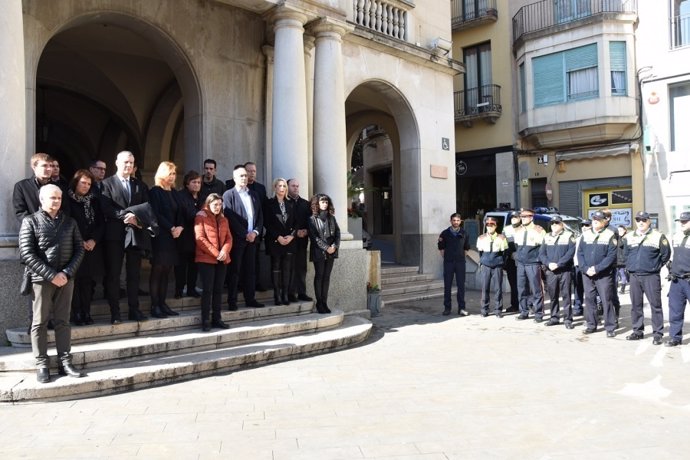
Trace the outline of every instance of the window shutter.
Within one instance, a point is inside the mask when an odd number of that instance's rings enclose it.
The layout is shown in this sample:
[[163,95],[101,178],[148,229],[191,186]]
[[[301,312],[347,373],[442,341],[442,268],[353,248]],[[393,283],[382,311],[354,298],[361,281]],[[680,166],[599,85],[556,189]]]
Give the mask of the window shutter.
[[564,65],[562,52],[535,58],[532,59],[533,73],[534,103],[535,107],[561,102],[565,99]]
[[609,43],[610,47],[610,55],[611,71],[626,71],[626,42],[622,41],[612,41]]
[[596,67],[598,62],[597,49],[597,44],[590,44],[582,47],[574,48],[565,52],[566,71],[570,71],[593,67]]

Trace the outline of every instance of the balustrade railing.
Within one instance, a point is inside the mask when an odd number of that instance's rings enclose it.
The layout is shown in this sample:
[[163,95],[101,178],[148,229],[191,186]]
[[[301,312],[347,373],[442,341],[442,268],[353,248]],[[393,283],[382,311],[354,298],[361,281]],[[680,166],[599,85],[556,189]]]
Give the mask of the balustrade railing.
[[489,18],[495,20],[498,16],[496,0],[451,0],[451,23],[453,28],[457,28],[464,24],[472,22],[477,22],[484,18]]
[[524,34],[575,21],[585,18],[605,13],[637,13],[637,0],[543,0],[520,8],[513,18],[513,40],[516,41]]
[[690,14],[676,16],[671,19],[672,41],[672,48],[684,47],[690,45]]
[[502,110],[500,95],[500,85],[490,84],[455,92],[454,94],[455,121],[466,120],[472,118],[479,118],[487,114],[493,115],[500,114]]
[[354,21],[358,25],[396,39],[402,40],[406,40],[407,35],[406,31],[407,23],[407,11],[391,3],[381,0],[353,0]]

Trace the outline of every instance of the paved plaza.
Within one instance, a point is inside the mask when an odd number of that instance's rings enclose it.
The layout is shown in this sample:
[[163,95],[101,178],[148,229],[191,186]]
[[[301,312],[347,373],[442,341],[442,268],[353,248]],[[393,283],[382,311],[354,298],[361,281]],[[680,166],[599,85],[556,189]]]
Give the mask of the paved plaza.
[[483,318],[479,315],[478,292],[468,292],[469,317],[441,316],[442,302],[437,299],[387,309],[374,321],[377,327],[366,344],[353,349],[234,373],[124,394],[74,401],[0,406],[0,437],[3,459],[34,458],[249,459],[253,460],[396,459],[442,460],[455,459],[612,459],[683,458],[690,450],[688,423],[690,419],[690,345],[673,348],[653,346],[649,336],[641,342],[627,342],[624,337],[629,331],[629,296],[622,296],[623,315],[618,337],[609,340],[603,332],[584,337],[580,320],[575,330],[515,320],[513,315]]

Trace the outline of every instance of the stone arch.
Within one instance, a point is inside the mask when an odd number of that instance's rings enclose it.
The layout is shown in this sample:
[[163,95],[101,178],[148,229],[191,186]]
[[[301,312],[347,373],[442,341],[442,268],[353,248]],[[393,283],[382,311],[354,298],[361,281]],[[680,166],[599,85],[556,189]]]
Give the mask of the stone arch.
[[346,100],[346,132],[348,159],[349,165],[354,145],[363,129],[371,125],[379,126],[389,137],[392,147],[392,155],[393,232],[391,241],[394,247],[394,262],[416,266],[421,263],[421,200],[419,169],[421,151],[418,124],[413,110],[406,97],[391,83],[377,79],[361,81],[351,90]]
[[[92,142],[92,157],[104,158],[104,152],[108,151],[111,160],[119,149],[135,147],[142,152],[140,156],[142,169],[156,168],[158,161],[174,159],[182,170],[197,167],[203,152],[203,129],[202,125],[203,99],[198,77],[184,49],[171,35],[160,26],[142,17],[126,12],[92,10],[75,14],[68,12],[65,17],[54,19],[47,29],[45,21],[35,28],[33,39],[26,44],[34,47],[27,54],[27,121],[29,133],[27,143],[28,154],[35,151],[37,122],[41,116],[36,96],[39,85],[53,84],[89,100],[103,109],[100,113],[109,115],[109,119],[103,121],[99,134]],[[104,28],[102,38],[107,44],[108,34],[116,30],[124,35],[128,34],[149,45],[156,62],[147,61],[147,56],[135,56],[140,65],[167,67],[170,77],[158,83],[156,90],[146,94],[147,108],[136,107],[137,98],[124,92],[115,82],[125,80],[120,73],[111,79],[108,73],[114,66],[108,66],[106,53],[95,62],[82,62],[86,75],[78,74],[67,83],[65,76],[54,73],[42,74],[42,66],[54,40],[82,33],[98,35],[98,27]],[[83,56],[75,56],[75,51],[83,52],[90,45],[87,40],[82,48],[78,45],[71,49],[63,46],[53,46],[51,51],[58,51],[53,58],[59,59],[60,52],[73,53],[72,59],[84,61]],[[94,83],[87,84],[83,81],[90,77]],[[180,139],[184,140],[184,148],[180,148]],[[185,134],[174,132],[170,130],[180,130]],[[112,44],[114,50],[120,43]],[[90,57],[96,56],[97,50]]]

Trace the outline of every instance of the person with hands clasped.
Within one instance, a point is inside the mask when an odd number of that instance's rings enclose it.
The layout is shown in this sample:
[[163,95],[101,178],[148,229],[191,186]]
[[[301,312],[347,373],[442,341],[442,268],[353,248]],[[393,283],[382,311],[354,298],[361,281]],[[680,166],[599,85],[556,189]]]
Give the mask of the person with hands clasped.
[[317,312],[324,314],[331,312],[328,303],[328,295],[330,283],[330,277],[335,260],[338,256],[338,250],[340,243],[340,230],[334,215],[335,211],[330,196],[323,194],[317,194],[311,200],[312,215],[309,221],[309,235],[311,243],[311,258],[313,262],[315,271],[314,286]]

